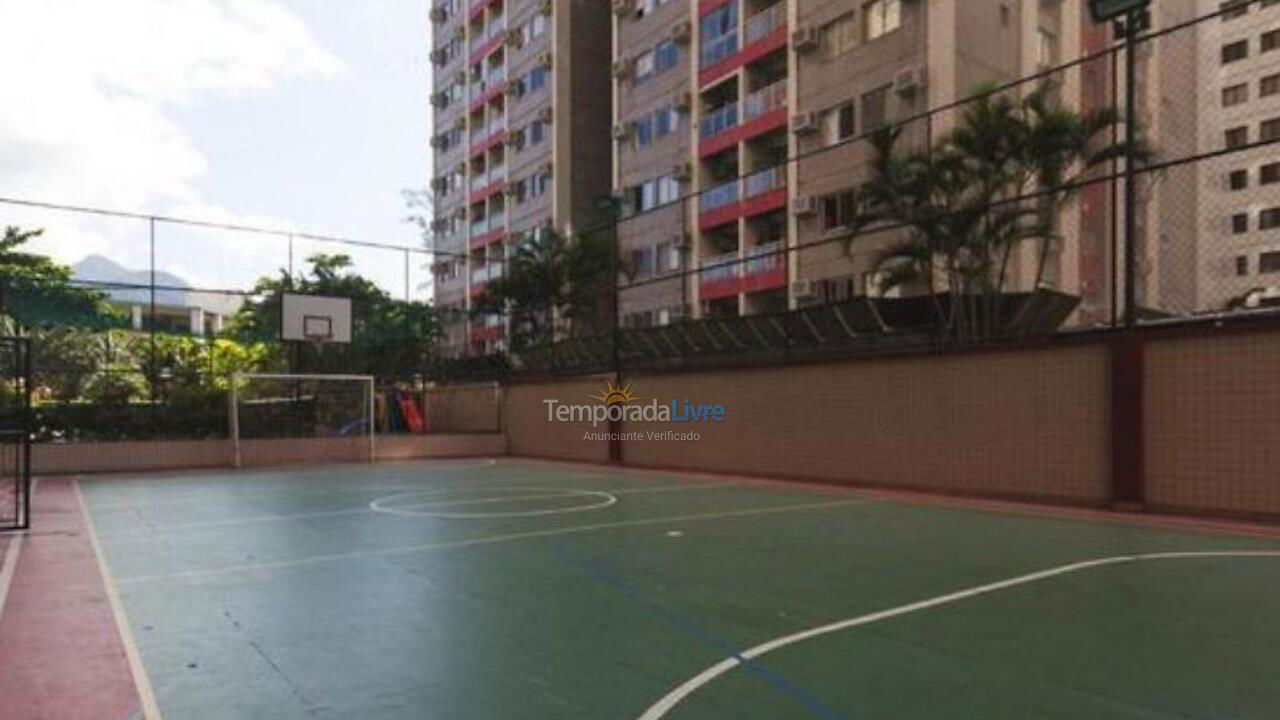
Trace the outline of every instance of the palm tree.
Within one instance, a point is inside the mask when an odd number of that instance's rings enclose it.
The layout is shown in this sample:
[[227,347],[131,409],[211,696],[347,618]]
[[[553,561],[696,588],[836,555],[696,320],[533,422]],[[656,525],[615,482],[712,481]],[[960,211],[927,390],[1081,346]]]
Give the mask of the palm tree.
[[[1031,289],[1041,288],[1051,250],[1060,238],[1055,229],[1061,210],[1073,199],[1087,170],[1124,156],[1127,147],[1109,142],[1109,132],[1122,121],[1114,108],[1080,114],[1050,99],[1048,88],[1039,88],[1019,100],[990,86],[977,89],[977,99],[966,108],[955,129],[928,148],[899,152],[900,128],[887,128],[872,136],[871,178],[859,194],[856,215],[845,244],[848,251],[861,232],[880,225],[899,228],[906,237],[877,255],[876,265],[882,289],[920,287],[931,299],[942,337],[974,338],[1009,331],[1009,323],[1002,319],[1003,296],[1010,279],[1010,262],[1017,252],[1029,247],[1035,254],[1035,271]],[[1140,144],[1136,149],[1141,159],[1150,155]]]

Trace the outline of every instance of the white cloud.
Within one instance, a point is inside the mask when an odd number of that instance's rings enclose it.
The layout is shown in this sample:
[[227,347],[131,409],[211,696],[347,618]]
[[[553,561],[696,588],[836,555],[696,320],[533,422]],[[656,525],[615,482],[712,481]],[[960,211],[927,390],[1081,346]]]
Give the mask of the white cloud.
[[[263,92],[291,79],[329,76],[342,70],[340,62],[314,40],[304,23],[272,0],[0,0],[0,124],[0,194],[78,204],[165,213],[199,210],[216,219],[251,222],[210,205],[200,195],[196,183],[208,167],[204,156],[173,118],[175,111],[212,95]],[[49,230],[43,248],[68,261],[92,252],[109,252],[119,261],[135,264],[145,261],[145,229],[124,221],[105,221],[0,208],[0,222],[37,221]]]

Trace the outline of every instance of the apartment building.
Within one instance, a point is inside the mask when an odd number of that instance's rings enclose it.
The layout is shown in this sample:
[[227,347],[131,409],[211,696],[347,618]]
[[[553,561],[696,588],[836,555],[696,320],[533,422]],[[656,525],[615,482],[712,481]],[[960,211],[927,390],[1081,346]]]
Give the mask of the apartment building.
[[[1228,304],[1261,290],[1280,295],[1280,148],[1266,145],[1216,157],[1198,165],[1199,242],[1195,243],[1194,273],[1187,276],[1186,301],[1195,311],[1224,310]],[[1198,136],[1200,153],[1210,153],[1280,139],[1280,0],[1233,2],[1198,0],[1198,13],[1203,15],[1227,9],[1223,16],[1198,25],[1198,77],[1202,112]]]
[[608,4],[600,0],[434,0],[430,15],[433,31],[433,200],[432,243],[438,253],[433,269],[436,304],[446,311],[445,346],[454,354],[484,354],[503,349],[509,329],[502,315],[473,317],[470,306],[489,281],[502,276],[508,251],[528,235],[549,228],[564,233],[599,219],[601,195],[607,196],[610,185],[610,17]]
[[[626,214],[619,233],[626,274],[619,304],[624,325],[666,324],[680,317],[754,314],[877,293],[876,259],[895,238],[888,232],[848,244],[829,241],[846,230],[857,187],[868,179],[869,144],[852,140],[884,125],[903,121],[967,97],[980,83],[1012,81],[1114,45],[1111,27],[1093,24],[1083,3],[1034,0],[616,0],[614,8],[614,187]],[[1061,236],[1042,274],[1031,248],[1011,259],[1009,288],[1027,290],[1038,276],[1044,285],[1082,296],[1080,318],[1085,324],[1110,319],[1113,216],[1109,191],[1098,185],[1058,221]],[[1183,154],[1194,148],[1198,115],[1194,108],[1194,43],[1143,54],[1139,73],[1141,111],[1148,139]],[[1161,257],[1161,241],[1179,224],[1194,223],[1195,187],[1142,200],[1143,297],[1159,298],[1163,286],[1180,287],[1187,263]],[[1104,107],[1123,97],[1109,60],[1071,68],[1050,78],[1061,101],[1077,107]],[[954,126],[959,109],[912,121],[903,130],[903,147],[922,147]],[[1166,0],[1152,9],[1161,28],[1193,17],[1198,0]]]

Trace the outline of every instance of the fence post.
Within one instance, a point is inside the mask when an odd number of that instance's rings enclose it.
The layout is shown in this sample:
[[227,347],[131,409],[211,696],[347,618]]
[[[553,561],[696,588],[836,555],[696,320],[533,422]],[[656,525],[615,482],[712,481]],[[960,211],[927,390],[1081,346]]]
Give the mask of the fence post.
[[1142,338],[1134,331],[1126,330],[1112,334],[1108,346],[1110,371],[1111,473],[1111,501],[1113,505],[1135,508],[1141,507],[1145,501],[1144,371],[1144,350]]

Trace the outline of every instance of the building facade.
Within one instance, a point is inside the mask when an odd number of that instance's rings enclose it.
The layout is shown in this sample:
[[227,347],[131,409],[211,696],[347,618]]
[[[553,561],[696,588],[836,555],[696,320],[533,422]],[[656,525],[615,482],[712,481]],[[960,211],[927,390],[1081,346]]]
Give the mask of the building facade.
[[490,281],[502,276],[509,249],[531,233],[551,229],[565,233],[599,219],[601,196],[607,197],[610,184],[609,96],[610,24],[609,5],[601,0],[435,0],[430,14],[433,27],[433,115],[432,244],[438,254],[433,267],[436,305],[444,311],[446,350],[455,354],[485,354],[503,349],[509,329],[503,315],[473,316],[472,303]]
[[[753,0],[620,0],[614,3],[614,185],[626,215],[619,232],[627,276],[619,303],[624,325],[664,324],[678,318],[757,314],[877,292],[875,261],[892,237],[862,237],[850,245],[825,241],[845,233],[857,187],[868,179],[869,144],[854,140],[879,127],[909,120],[901,142],[921,146],[953,126],[957,112],[940,112],[924,120],[920,114],[963,98],[982,82],[1013,81],[1073,57],[1081,50],[1082,7],[1054,0]],[[1074,246],[1055,253],[1050,277],[1055,285],[1079,285]],[[1080,93],[1078,71],[1064,76],[1062,92],[1075,99]],[[1029,278],[1033,259],[1017,258]],[[1063,220],[1077,225],[1078,215]]]

